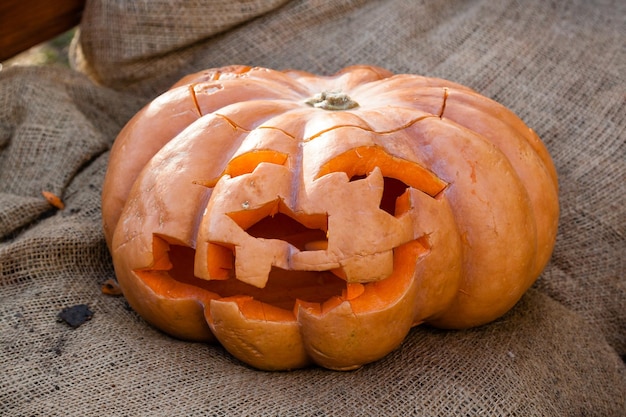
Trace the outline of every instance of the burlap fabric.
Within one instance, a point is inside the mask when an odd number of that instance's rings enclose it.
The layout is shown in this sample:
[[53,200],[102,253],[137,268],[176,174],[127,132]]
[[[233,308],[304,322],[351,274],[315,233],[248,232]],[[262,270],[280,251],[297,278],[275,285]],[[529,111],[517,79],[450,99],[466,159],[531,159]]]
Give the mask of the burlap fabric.
[[[89,2],[71,55],[76,69],[12,68],[0,72],[0,410],[2,416],[205,415],[406,416],[626,416],[626,368],[620,356],[626,355],[626,49],[626,4],[621,1],[427,1],[199,0],[187,2],[117,0]],[[510,313],[492,324],[459,333],[416,327],[399,349],[380,361],[353,372],[339,373],[316,368],[278,373],[259,372],[240,364],[219,347],[180,342],[155,331],[127,307],[124,299],[102,295],[100,285],[114,274],[101,232],[99,195],[109,148],[120,128],[141,106],[186,72],[234,63],[331,73],[349,64],[378,64],[391,70],[447,78],[469,86],[511,108],[541,135],[553,156],[560,178],[562,216],[554,257],[535,286]],[[63,307],[88,303],[94,318],[75,329],[56,319]],[[63,197],[65,210],[56,210],[40,196],[45,189]]]

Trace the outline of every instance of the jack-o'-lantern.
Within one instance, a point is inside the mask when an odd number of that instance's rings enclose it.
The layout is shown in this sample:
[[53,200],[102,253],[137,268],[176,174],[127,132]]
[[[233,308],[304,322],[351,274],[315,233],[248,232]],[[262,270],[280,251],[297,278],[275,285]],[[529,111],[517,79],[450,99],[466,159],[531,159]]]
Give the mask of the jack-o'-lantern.
[[556,174],[549,155],[536,134],[508,109],[464,86],[443,80],[412,75],[395,75],[380,68],[355,65],[327,78],[303,72],[232,66],[189,75],[140,111],[121,132],[113,147],[103,190],[104,230],[121,288],[130,305],[150,323],[175,337],[198,341],[218,341],[234,356],[260,369],[294,369],[314,363],[333,369],[352,369],[379,359],[400,345],[412,326],[424,323],[444,328],[465,328],[490,322],[507,312],[537,278],[551,255],[557,229],[558,209]]

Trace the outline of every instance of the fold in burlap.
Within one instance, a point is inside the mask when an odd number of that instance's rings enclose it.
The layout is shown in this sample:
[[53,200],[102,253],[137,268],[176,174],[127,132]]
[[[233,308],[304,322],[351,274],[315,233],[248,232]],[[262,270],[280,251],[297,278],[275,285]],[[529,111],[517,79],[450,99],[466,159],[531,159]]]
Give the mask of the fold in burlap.
[[117,0],[104,2],[94,2],[86,8],[83,18],[83,33],[72,56],[75,65],[97,82],[119,89],[127,89],[129,85],[138,83],[148,85],[154,84],[154,78],[166,77],[191,57],[191,54],[202,41],[279,7],[289,0],[201,0],[172,2],[168,1],[139,1]]
[[[193,415],[488,416],[623,416],[626,408],[626,369],[619,355],[626,355],[626,170],[625,29],[626,9],[623,2],[461,1],[193,1],[173,7],[169,1],[89,2],[72,52],[77,71],[48,68],[10,68],[0,72],[0,396],[0,416]],[[283,373],[258,372],[242,365],[218,347],[181,342],[157,332],[130,310],[124,300],[103,295],[99,286],[114,274],[101,231],[99,197],[110,146],[120,128],[143,104],[186,72],[235,63],[331,73],[347,65],[359,63],[379,65],[393,70],[447,78],[472,87],[509,107],[541,136],[553,156],[560,177],[561,223],[553,258],[533,289],[504,317],[481,328],[458,332],[416,327],[399,349],[380,361],[354,372],[338,373],[315,368]],[[76,330],[56,320],[63,307],[88,303],[95,316]],[[42,189],[60,195],[67,206],[59,212],[42,198]]]

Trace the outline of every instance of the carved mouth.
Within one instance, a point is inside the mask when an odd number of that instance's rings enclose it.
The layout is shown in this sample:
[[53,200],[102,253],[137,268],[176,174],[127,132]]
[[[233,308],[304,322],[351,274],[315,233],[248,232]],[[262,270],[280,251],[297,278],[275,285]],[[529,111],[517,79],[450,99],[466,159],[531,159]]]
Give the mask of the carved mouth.
[[[370,286],[381,288],[393,288],[395,292],[401,294],[408,283],[407,277],[403,275],[406,271],[394,272],[391,277],[372,283],[348,283],[330,271],[293,271],[272,267],[265,288],[259,288],[232,277],[225,280],[206,280],[198,278],[193,274],[194,249],[184,246],[167,243],[162,237],[154,236],[155,246],[162,247],[155,254],[160,254],[160,259],[155,266],[133,271],[143,282],[155,290],[164,287],[168,288],[167,295],[173,299],[189,298],[190,292],[199,295],[197,289],[205,294],[197,299],[206,303],[211,299],[251,298],[273,308],[275,316],[277,310],[283,311],[280,315],[283,319],[290,316],[294,319],[298,305],[304,305],[321,313],[326,311],[346,300],[351,301],[365,293]],[[404,249],[414,255],[416,259],[429,251],[428,237],[423,237],[402,245],[399,249]],[[394,298],[392,293],[377,298],[380,303],[387,297]],[[394,282],[403,283],[397,286]]]
[[[285,310],[292,311],[297,300],[316,303],[322,303],[335,296],[341,296],[346,287],[346,282],[329,271],[289,271],[275,267],[271,269],[265,288],[259,288],[238,280],[233,276],[223,280],[205,280],[196,277],[193,272],[195,250],[191,248],[177,245],[169,245],[167,256],[168,260],[171,265],[166,271],[168,278],[205,290],[213,294],[212,298],[226,298],[234,296],[250,296],[256,300]],[[135,271],[144,279],[146,273],[153,274],[154,270]],[[154,239],[163,239],[158,237]]]
[[[213,260],[212,266],[214,279],[209,280],[196,276],[193,265],[197,263],[196,249],[179,244],[174,239],[160,235],[153,235],[153,254],[155,260],[153,266],[134,271],[143,281],[152,286],[159,285],[158,281],[174,281],[206,291],[208,299],[218,299],[239,296],[251,297],[260,302],[291,312],[298,303],[317,304],[322,305],[330,300],[349,299],[363,292],[368,280],[364,278],[363,283],[347,282],[341,268],[319,268],[323,270],[304,270],[286,269],[275,266],[271,267],[265,284],[262,288],[239,280],[235,273],[235,259],[238,251],[234,246],[210,241],[208,245],[209,259]],[[319,252],[320,255],[327,250],[329,234],[326,216],[307,217],[303,223],[295,219],[291,213],[281,205],[277,212],[262,216],[251,225],[245,224],[234,215],[230,215],[252,238],[262,240],[278,240],[293,246],[294,252]],[[406,193],[409,187],[401,181],[393,178],[384,178],[384,190],[380,205],[380,209],[392,215],[398,215],[396,205],[399,198]],[[366,176],[353,176],[349,181],[359,181]],[[358,231],[354,230],[354,240],[359,238]],[[260,214],[266,209],[260,209]]]

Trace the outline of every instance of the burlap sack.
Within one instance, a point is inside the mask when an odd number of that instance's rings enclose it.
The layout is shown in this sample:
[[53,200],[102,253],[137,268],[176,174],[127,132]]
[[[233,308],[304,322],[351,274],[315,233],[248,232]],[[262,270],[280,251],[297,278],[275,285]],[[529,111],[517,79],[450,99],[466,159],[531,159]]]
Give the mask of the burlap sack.
[[[460,1],[193,1],[172,7],[169,1],[141,1],[89,2],[72,57],[78,71],[43,68],[8,69],[0,74],[0,416],[196,415],[419,416],[625,416],[626,368],[619,356],[626,354],[626,149],[625,140],[626,8],[621,1],[518,2]],[[553,259],[536,285],[507,316],[480,328],[456,333],[416,327],[399,349],[380,361],[353,372],[339,373],[315,368],[283,373],[259,372],[242,365],[218,347],[180,342],[155,331],[127,307],[124,299],[102,295],[100,285],[114,274],[101,232],[99,195],[110,146],[120,128],[144,103],[186,72],[233,63],[303,69],[328,74],[354,62],[380,65],[395,71],[445,77],[472,87],[510,107],[541,135],[553,156],[560,177],[562,217]],[[86,303],[94,315],[76,330],[56,318],[63,307]],[[67,207],[57,211],[40,196],[43,189],[61,196]]]
[[[560,177],[562,213],[559,240],[552,262],[537,286],[582,315],[600,329],[621,355],[626,354],[626,252],[625,237],[626,173],[624,76],[625,68],[626,3],[618,1],[570,1],[560,5],[538,0],[530,2],[446,1],[293,1],[229,31],[209,38],[215,25],[203,27],[192,23],[209,8],[206,2],[191,2],[177,17],[188,24],[180,43],[163,42],[154,46],[172,23],[155,26],[152,21],[167,20],[168,2],[153,2],[138,11],[135,3],[121,0],[86,13],[83,30],[75,45],[73,57],[87,57],[90,71],[108,86],[148,96],[159,93],[188,72],[236,63],[281,69],[294,68],[320,73],[333,73],[347,65],[367,63],[398,71],[446,78],[471,87],[509,107],[539,133],[553,155]],[[118,31],[127,35],[124,45],[102,49],[94,48],[105,39],[116,39]],[[112,27],[98,22],[115,18],[119,24]],[[256,2],[231,2],[230,11],[234,8]],[[139,26],[142,34],[132,36]]]

